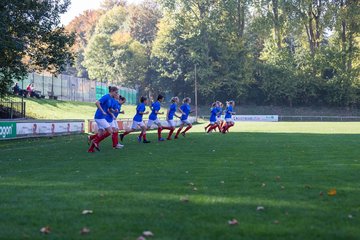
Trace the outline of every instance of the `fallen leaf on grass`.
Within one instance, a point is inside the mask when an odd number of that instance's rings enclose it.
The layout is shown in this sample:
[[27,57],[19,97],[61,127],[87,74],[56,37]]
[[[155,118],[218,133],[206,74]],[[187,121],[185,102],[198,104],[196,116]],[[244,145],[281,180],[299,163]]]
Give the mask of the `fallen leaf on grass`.
[[262,211],[266,209],[262,206],[258,206],[256,210],[258,211]]
[[155,235],[150,231],[144,231],[143,234],[144,237],[152,237]]
[[336,189],[330,189],[327,194],[329,195],[327,196],[335,196],[337,193]]
[[233,220],[229,220],[228,223],[230,225],[237,225],[238,223],[239,222],[235,219],[231,219]]
[[49,226],[45,226],[47,227],[42,227],[40,230],[40,232],[44,234],[48,234],[51,233],[51,230]]
[[90,229],[85,227],[83,227],[80,232],[80,234],[84,235],[90,233]]
[[189,200],[188,196],[184,196],[180,198],[180,201],[185,202],[189,202]]
[[91,214],[94,212],[91,210],[83,210],[82,213],[84,215]]

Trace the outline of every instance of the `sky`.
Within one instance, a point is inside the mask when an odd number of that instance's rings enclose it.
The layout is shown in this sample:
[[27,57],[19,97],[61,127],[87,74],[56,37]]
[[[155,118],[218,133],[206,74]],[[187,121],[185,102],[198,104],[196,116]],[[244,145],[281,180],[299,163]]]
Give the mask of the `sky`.
[[[96,9],[100,7],[100,2],[101,4],[102,0],[71,0],[71,5],[67,13],[62,15],[61,18],[61,20],[62,24],[66,25],[73,19],[77,16],[81,14],[83,11],[91,9]],[[136,3],[141,2],[141,0],[127,0],[128,3]]]

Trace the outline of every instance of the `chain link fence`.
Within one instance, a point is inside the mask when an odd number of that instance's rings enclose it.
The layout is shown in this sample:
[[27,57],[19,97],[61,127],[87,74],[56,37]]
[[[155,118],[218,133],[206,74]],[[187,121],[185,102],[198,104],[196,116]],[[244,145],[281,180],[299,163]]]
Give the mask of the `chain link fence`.
[[[33,83],[34,87],[34,90],[39,91],[46,97],[53,99],[57,99],[66,101],[70,101],[93,102],[97,100],[102,96],[108,92],[108,84],[83,78],[73,77],[75,76],[65,75],[61,74],[57,76],[52,76],[54,75],[44,73],[40,74],[34,73],[29,73],[27,77],[23,81],[19,82],[20,89],[26,89],[29,84]],[[128,104],[137,104],[137,91],[134,89],[119,86],[119,93],[126,98]]]

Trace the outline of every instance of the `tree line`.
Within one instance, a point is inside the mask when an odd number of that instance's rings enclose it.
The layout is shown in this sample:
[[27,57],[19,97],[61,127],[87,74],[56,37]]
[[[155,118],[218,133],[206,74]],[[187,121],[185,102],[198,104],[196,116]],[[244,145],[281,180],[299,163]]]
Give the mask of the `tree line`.
[[181,97],[194,95],[195,64],[197,71],[199,103],[207,104],[215,100],[231,99],[243,103],[263,105],[309,106],[317,105],[328,106],[360,107],[359,53],[360,9],[360,2],[355,0],[156,0],[146,0],[138,4],[129,4],[124,0],[104,0],[100,9],[86,11],[71,22],[65,29],[68,33],[75,33],[75,43],[71,48],[74,58],[74,66],[66,69],[68,73],[101,81],[138,88],[144,94],[169,93]]

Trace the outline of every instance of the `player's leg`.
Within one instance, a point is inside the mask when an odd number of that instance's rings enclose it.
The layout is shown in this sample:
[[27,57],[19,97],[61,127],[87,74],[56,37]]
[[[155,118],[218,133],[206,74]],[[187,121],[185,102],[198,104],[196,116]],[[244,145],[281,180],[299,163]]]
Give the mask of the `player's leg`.
[[175,139],[178,139],[178,137],[182,130],[184,126],[184,122],[182,122],[181,125],[180,125],[178,130],[175,136]]
[[203,129],[205,129],[205,133],[209,127],[212,125],[210,124],[209,124]]
[[171,137],[173,133],[175,130],[175,124],[173,120],[168,120],[168,123],[169,127],[168,127],[170,130],[168,135],[167,140],[171,140]]
[[[92,151],[94,148],[99,151],[100,151],[100,142],[102,141],[109,136],[112,135],[112,128],[108,122],[104,119],[97,119],[96,121],[100,130],[101,129],[97,135],[93,140],[90,147],[89,152],[92,148]],[[106,131],[103,131],[104,130]]]
[[138,123],[139,122],[133,121],[131,128],[124,132],[125,133],[120,134],[120,140],[123,141],[124,137],[137,129]]
[[186,132],[190,130],[192,128],[192,124],[187,120],[186,121],[187,127],[181,134],[185,137]]
[[143,139],[143,143],[149,143],[151,142],[147,140],[146,132],[147,128],[143,122],[140,122],[139,125],[141,128],[141,133],[139,137],[139,138],[141,142],[141,136]]
[[104,134],[105,130],[108,126],[109,125],[104,123],[106,122],[107,123],[105,119],[95,119],[95,121],[97,125],[98,132],[94,135],[93,135],[90,146],[88,150],[88,152],[94,152],[94,149],[100,150],[97,142],[95,142],[96,140],[101,138]]
[[116,120],[115,119],[112,123],[113,132],[112,137],[113,148],[118,149],[122,148],[123,147],[125,146],[119,143],[119,131],[118,124]]
[[218,129],[221,134],[222,130],[222,119],[221,121],[220,117],[216,123]]
[[210,125],[211,125],[208,130],[207,133],[209,133],[215,129],[217,128],[217,124],[215,122],[211,122]]
[[166,139],[162,138],[162,132],[163,128],[160,121],[157,119],[156,118],[155,122],[158,127],[157,131],[158,135],[158,141],[163,141]]

